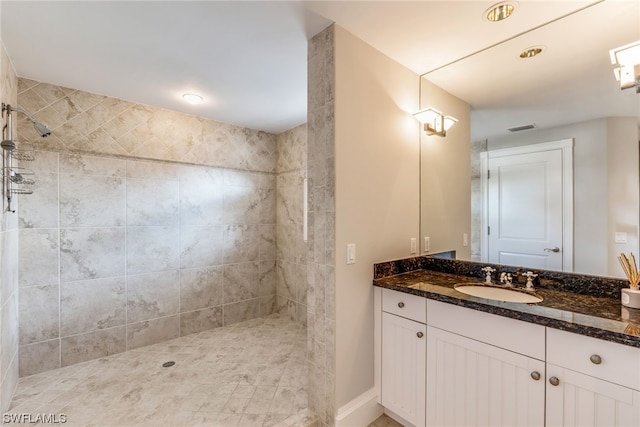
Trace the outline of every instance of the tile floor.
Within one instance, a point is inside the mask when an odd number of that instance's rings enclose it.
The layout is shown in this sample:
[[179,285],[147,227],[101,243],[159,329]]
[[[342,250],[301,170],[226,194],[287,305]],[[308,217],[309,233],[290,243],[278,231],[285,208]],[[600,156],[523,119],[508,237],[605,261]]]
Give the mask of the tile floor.
[[[38,414],[66,417],[66,426],[223,426],[310,426],[316,424],[307,411],[306,333],[305,328],[284,318],[270,316],[183,337],[162,343],[20,379],[10,410],[14,414],[31,414],[32,425]],[[167,368],[161,366],[168,361],[175,361],[175,365]]]
[[381,416],[368,426],[369,427],[404,427],[399,423],[389,417],[385,414]]

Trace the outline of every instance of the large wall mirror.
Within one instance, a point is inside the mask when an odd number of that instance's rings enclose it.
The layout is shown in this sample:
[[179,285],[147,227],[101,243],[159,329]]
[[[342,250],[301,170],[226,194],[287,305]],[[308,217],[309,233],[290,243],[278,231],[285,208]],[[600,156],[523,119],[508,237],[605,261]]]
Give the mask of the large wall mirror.
[[[421,238],[445,231],[439,243],[431,237],[432,250],[455,250],[460,259],[522,265],[518,256],[488,259],[487,246],[491,232],[487,227],[496,211],[491,205],[485,167],[507,167],[505,158],[536,147],[541,151],[555,143],[565,146],[564,156],[572,160],[561,167],[570,168],[571,189],[557,189],[571,203],[570,208],[560,206],[563,224],[571,240],[544,244],[540,258],[568,254],[570,259],[554,269],[601,276],[625,277],[616,260],[619,253],[639,253],[640,191],[639,163],[640,123],[640,96],[633,88],[622,91],[614,76],[608,50],[640,40],[640,2],[607,0],[597,3],[423,75],[421,83],[421,100],[432,99],[434,93],[441,89],[470,106],[468,134],[456,135],[466,141],[449,158],[468,156],[447,171],[452,175],[442,183],[431,171],[437,167],[438,151],[449,151],[447,138],[423,138],[421,153]],[[517,198],[511,213],[516,225],[521,222],[534,239],[537,226],[543,235],[550,230],[549,222],[533,211],[538,207],[536,183],[526,183],[528,166],[509,164],[521,185],[500,184],[504,194]],[[463,194],[469,201],[447,211],[446,217],[435,218],[433,211],[437,203],[428,204],[437,192]],[[526,48],[542,47],[540,55],[524,59],[519,56]],[[549,184],[549,179],[541,177],[539,186],[555,188],[564,184]],[[507,238],[516,231],[503,225]],[[461,177],[462,183],[453,183],[452,177]],[[531,267],[545,268],[545,264],[534,263]],[[523,127],[527,130],[508,130]]]

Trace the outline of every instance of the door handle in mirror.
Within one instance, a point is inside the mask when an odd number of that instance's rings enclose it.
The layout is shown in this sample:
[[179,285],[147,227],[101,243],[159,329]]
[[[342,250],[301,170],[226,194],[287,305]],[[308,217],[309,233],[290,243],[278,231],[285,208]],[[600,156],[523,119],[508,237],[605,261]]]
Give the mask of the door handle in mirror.
[[549,248],[544,248],[544,251],[547,252],[552,252],[556,253],[560,252],[560,248],[556,246],[557,247]]

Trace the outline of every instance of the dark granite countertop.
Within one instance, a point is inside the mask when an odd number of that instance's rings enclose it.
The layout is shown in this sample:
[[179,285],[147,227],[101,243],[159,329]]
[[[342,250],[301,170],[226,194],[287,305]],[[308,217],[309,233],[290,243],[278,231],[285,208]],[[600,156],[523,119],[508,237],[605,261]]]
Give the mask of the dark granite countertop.
[[[539,287],[534,291],[545,299],[541,303],[529,304],[503,302],[466,295],[454,289],[454,285],[460,283],[474,283],[483,282],[482,278],[421,268],[410,271],[374,278],[373,284],[380,287],[421,296],[426,298],[554,328],[640,348],[640,309],[633,309],[622,306],[619,299],[605,294],[593,295],[583,294],[547,287]],[[459,260],[453,263],[460,264]]]

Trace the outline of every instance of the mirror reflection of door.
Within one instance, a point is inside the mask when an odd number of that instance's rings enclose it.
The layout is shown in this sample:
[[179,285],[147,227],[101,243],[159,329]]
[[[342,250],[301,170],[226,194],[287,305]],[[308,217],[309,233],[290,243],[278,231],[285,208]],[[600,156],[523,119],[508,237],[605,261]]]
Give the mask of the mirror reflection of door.
[[563,141],[556,143],[539,144],[485,153],[483,170],[486,170],[484,179],[485,199],[483,214],[486,235],[482,249],[482,260],[490,263],[520,266],[527,268],[563,271],[572,271],[572,225],[566,214],[572,205],[571,181],[572,173],[571,151],[572,141]]

